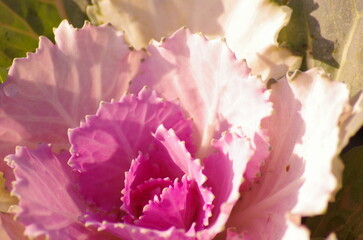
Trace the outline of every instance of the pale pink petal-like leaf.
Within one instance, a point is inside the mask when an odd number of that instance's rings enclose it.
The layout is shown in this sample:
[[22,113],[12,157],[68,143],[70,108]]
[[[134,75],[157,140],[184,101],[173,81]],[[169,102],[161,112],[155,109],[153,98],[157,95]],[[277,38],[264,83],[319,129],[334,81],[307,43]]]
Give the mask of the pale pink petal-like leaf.
[[140,73],[132,82],[130,88],[132,93],[140,91],[144,85],[150,86],[168,100],[180,103],[181,107],[186,110],[193,119],[196,126],[196,138],[199,149],[198,158],[206,156],[211,140],[220,136],[221,132],[230,128],[236,128],[240,127],[245,134],[252,139],[259,128],[261,119],[270,114],[271,106],[267,101],[267,93],[263,84],[258,78],[249,75],[250,71],[245,62],[238,61],[225,43],[219,40],[208,41],[200,35],[192,35],[188,30],[182,29],[161,44],[154,42],[148,49],[152,57],[141,63]]
[[301,57],[294,56],[288,49],[278,47],[277,38],[280,30],[289,22],[292,10],[285,6],[279,6],[271,1],[267,0],[256,0],[252,1],[246,0],[223,0],[225,11],[228,15],[222,24],[224,31],[223,37],[225,37],[228,45],[239,59],[246,59],[248,64],[251,68],[253,74],[260,74],[265,81],[271,78],[280,78],[289,70],[294,70],[300,67],[301,63]]
[[322,213],[325,209],[329,199],[336,186],[336,180],[332,172],[332,161],[338,148],[339,136],[338,120],[348,102],[349,95],[347,89],[343,84],[331,81],[320,69],[312,69],[304,73],[297,72],[291,76],[283,79],[272,85],[272,92],[271,99],[274,105],[275,113],[264,120],[262,126],[267,129],[272,149],[270,156],[266,161],[266,165],[261,170],[262,177],[253,184],[250,192],[243,192],[241,200],[236,204],[227,226],[238,227],[238,232],[245,232],[254,239],[282,239],[290,231],[291,225],[285,216],[290,212],[298,217]]
[[[285,240],[304,240],[309,239],[309,232],[306,227],[300,226],[300,223],[296,223],[293,221],[289,220],[287,220],[287,228],[285,232],[283,237],[280,239]],[[227,231],[227,235],[226,240],[254,240],[255,238],[250,236],[245,232],[240,232],[235,228],[228,228]]]
[[57,155],[53,153],[48,145],[42,144],[35,150],[30,150],[24,147],[18,147],[15,154],[7,156],[6,158],[10,166],[14,168],[14,172],[16,179],[13,192],[20,200],[19,205],[21,209],[17,216],[20,222],[25,225],[25,230],[24,234],[31,237],[36,237],[42,235],[47,235],[51,238],[57,239],[61,238],[74,239],[78,236],[86,237],[91,234],[91,231],[85,228],[78,218],[83,212],[85,207],[76,190],[72,182],[73,179],[71,169],[67,164],[69,153],[64,151]]
[[147,47],[150,40],[154,39],[158,41],[163,37],[169,36],[184,25],[193,32],[201,32],[211,39],[225,37],[228,44],[239,59],[246,59],[251,67],[254,74],[262,74],[263,78],[267,80],[271,77],[278,78],[284,75],[288,69],[294,70],[300,66],[301,58],[294,56],[286,49],[277,47],[277,37],[280,29],[288,23],[292,10],[285,6],[280,6],[268,0],[185,0],[169,0],[165,1],[155,0],[135,0],[131,1],[125,0],[93,0],[93,5],[88,8],[87,12],[92,22],[97,24],[110,22],[119,29],[125,31],[126,37],[131,44],[137,48]]
[[161,231],[153,229],[144,228],[133,225],[122,223],[115,223],[106,221],[102,221],[95,216],[89,215],[85,215],[86,225],[89,226],[96,227],[100,231],[106,231],[116,236],[120,239],[127,240],[134,240],[138,239],[149,240],[195,240],[195,233],[185,233],[185,231],[174,227],[164,231]]
[[239,232],[234,228],[228,228],[226,232],[227,235],[225,239],[228,240],[254,240],[251,238],[243,232]]
[[321,214],[326,208],[332,193],[338,185],[332,171],[332,159],[338,154],[339,144],[339,119],[344,109],[349,103],[349,92],[345,84],[331,81],[322,69],[312,69],[305,73],[295,75],[291,77],[292,84],[291,85],[297,98],[302,104],[301,114],[305,122],[305,133],[302,139],[302,143],[295,146],[294,153],[304,159],[305,163],[305,170],[302,177],[305,181],[303,187],[299,190],[298,201],[292,212],[294,214],[304,215],[302,216]]
[[172,227],[176,227],[178,229],[183,229],[187,232],[191,228],[197,231],[204,229],[205,217],[210,215],[210,208],[211,202],[205,202],[211,200],[209,196],[204,196],[195,180],[188,180],[186,174],[181,181],[176,178],[173,185],[167,188],[165,188],[160,196],[156,196],[144,208],[142,216],[137,220],[135,221],[135,225],[153,229],[166,230]]
[[69,148],[67,133],[67,128],[79,126],[79,121],[87,114],[94,114],[101,100],[109,101],[113,98],[119,99],[128,87],[128,83],[137,71],[140,60],[145,53],[134,51],[130,51],[128,45],[124,43],[123,35],[110,26],[95,27],[88,23],[81,29],[75,29],[64,20],[55,31],[56,46],[49,40],[42,37],[36,53],[29,53],[26,58],[15,59],[13,64],[9,71],[8,80],[0,86],[0,159],[13,152],[16,145],[35,147],[40,142],[52,143],[55,151]]
[[[191,121],[185,119],[180,107],[172,103],[156,97],[156,93],[145,88],[137,96],[130,94],[123,96],[120,102],[102,103],[96,115],[87,117],[85,122],[78,128],[74,129],[70,132],[71,151],[72,155],[70,162],[71,166],[80,171],[79,179],[80,187],[80,191],[87,200],[106,210],[117,209],[121,206],[121,191],[124,187],[124,173],[129,170],[132,160],[136,158],[139,152],[150,153],[154,147],[153,141],[156,141],[152,135],[160,124],[164,124],[168,128],[173,128],[179,138],[187,142],[191,143]],[[159,159],[162,163],[163,158]]]
[[203,209],[205,213],[201,223],[206,226],[209,224],[209,219],[211,215],[212,203],[214,196],[210,189],[203,187],[203,185],[207,179],[203,172],[203,167],[199,159],[194,159],[188,150],[185,146],[185,142],[180,141],[174,130],[172,129],[167,130],[163,125],[160,125],[156,131],[154,135],[157,140],[164,146],[169,155],[173,161],[183,172],[187,178],[195,180],[198,185],[201,196],[204,203]]
[[243,173],[245,172],[247,164],[254,152],[248,139],[244,137],[241,137],[236,134],[227,132],[223,134],[221,138],[218,140],[213,141],[213,145],[217,150],[217,152],[208,157],[204,161],[205,165],[204,172],[208,179],[205,186],[211,187],[212,193],[214,194],[215,198],[213,202],[214,207],[212,213],[209,229],[206,233],[209,238],[214,236],[221,231],[222,231],[233,207],[239,198],[239,190],[243,180]]
[[361,128],[363,121],[363,90],[360,91],[360,92],[355,95],[351,100],[350,98],[350,105],[346,112],[342,117],[340,120],[341,121],[340,140],[339,146],[339,150],[342,150],[348,143],[350,138]]
[[251,187],[254,181],[257,181],[259,177],[260,179],[261,173],[260,168],[265,164],[265,160],[266,160],[270,153],[270,146],[268,142],[267,135],[267,134],[262,132],[261,134],[255,134],[253,142],[251,143],[254,150],[254,154],[251,158],[249,162],[247,163],[247,167],[244,173],[243,172],[244,181],[242,185],[241,186],[240,190],[244,191],[248,191]]
[[201,186],[205,182],[206,178],[202,171],[202,167],[199,159],[193,159],[191,155],[185,146],[185,143],[181,142],[175,132],[172,128],[168,130],[161,124],[157,129],[154,136],[165,148],[171,158],[176,165],[186,174],[192,179],[195,179],[197,183]]
[[[363,123],[363,90],[358,93],[352,98],[350,100],[350,104],[346,107],[345,111],[340,118],[339,123],[340,127],[339,142],[339,146],[337,150],[338,153],[342,151],[344,147],[348,144],[350,138],[362,127]],[[335,190],[331,199],[333,200],[335,199],[335,195],[340,189],[342,185],[342,174],[344,166],[339,156],[336,156],[333,161],[333,168],[332,170],[337,180],[338,187]]]
[[298,218],[298,220],[297,222],[295,218],[294,220],[294,216],[286,216],[287,220],[287,228],[282,239],[283,240],[292,240],[290,239],[299,240],[305,240],[309,239],[309,235],[310,235],[309,231],[307,228],[307,227],[301,225],[300,217],[296,217]]

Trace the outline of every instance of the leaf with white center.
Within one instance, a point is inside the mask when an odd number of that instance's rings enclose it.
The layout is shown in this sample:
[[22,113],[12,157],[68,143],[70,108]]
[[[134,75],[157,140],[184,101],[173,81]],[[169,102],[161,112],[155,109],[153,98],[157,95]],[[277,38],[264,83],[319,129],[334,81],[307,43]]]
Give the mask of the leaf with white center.
[[286,49],[277,47],[277,35],[281,28],[289,21],[291,10],[285,6],[279,6],[268,0],[201,0],[197,1],[191,0],[180,1],[176,0],[150,0],[146,1],[142,0],[121,0],[117,1],[109,0],[93,0],[91,5],[87,10],[88,15],[93,23],[98,24],[110,22],[119,29],[124,31],[129,42],[137,49],[148,46],[150,40],[154,39],[158,41],[164,37],[168,37],[178,29],[186,25],[193,33],[200,32],[210,39],[221,38],[226,38],[226,42],[239,59],[246,59],[254,74],[261,74],[264,80],[271,77],[279,78],[289,69],[297,69],[300,65],[300,58],[294,56]]
[[260,120],[271,113],[271,106],[267,99],[269,94],[261,80],[257,77],[250,75],[250,71],[245,61],[238,61],[224,42],[219,40],[208,40],[198,34],[191,34],[189,30],[181,29],[163,43],[153,42],[147,49],[152,55],[140,64],[140,71],[130,86],[130,92],[138,93],[146,84],[158,92],[163,97],[180,105],[193,120],[196,127],[195,142],[199,149],[196,157],[201,158],[207,156],[212,138],[219,138],[222,132],[232,128],[241,131],[253,140],[256,133],[260,131]]

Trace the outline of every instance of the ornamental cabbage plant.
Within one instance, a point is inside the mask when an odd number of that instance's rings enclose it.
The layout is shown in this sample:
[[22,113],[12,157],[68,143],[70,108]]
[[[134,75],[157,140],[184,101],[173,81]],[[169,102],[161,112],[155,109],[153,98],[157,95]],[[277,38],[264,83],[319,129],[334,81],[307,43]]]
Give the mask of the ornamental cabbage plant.
[[87,24],[81,29],[75,29],[65,21],[55,31],[55,44],[45,38],[41,38],[38,50],[24,58],[15,60],[6,83],[0,86],[0,106],[1,152],[11,169],[3,168],[8,187],[19,200],[17,207],[11,207],[17,218],[12,221],[10,213],[1,213],[3,227],[13,240],[23,225],[26,237],[37,238],[47,236],[54,239],[308,239],[308,232],[300,222],[302,217],[321,213],[338,185],[333,172],[332,162],[340,146],[339,124],[350,115],[349,94],[344,84],[331,81],[321,69],[292,73],[278,80],[264,82],[253,74],[245,61],[237,59],[223,40],[208,40],[199,34],[192,34],[186,29],[180,29],[162,42],[152,42],[145,51],[134,50],[125,43],[122,34],[109,25],[97,27]]

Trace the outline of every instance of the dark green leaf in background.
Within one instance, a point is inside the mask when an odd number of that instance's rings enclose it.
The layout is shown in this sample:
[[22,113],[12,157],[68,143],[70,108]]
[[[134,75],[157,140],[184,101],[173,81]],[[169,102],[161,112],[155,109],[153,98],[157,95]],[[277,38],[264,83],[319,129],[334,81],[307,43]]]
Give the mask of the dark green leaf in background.
[[363,239],[363,145],[352,149],[348,152],[342,155],[342,157],[345,167],[343,178],[343,188],[338,192],[335,202],[329,204],[328,210],[324,215],[310,218],[307,218],[305,223],[308,225],[311,231],[313,239],[321,237],[326,237],[329,233],[334,231],[336,233],[339,240],[356,240]]
[[[11,65],[13,58],[25,56],[27,52],[34,51],[38,45],[39,36],[43,35],[51,39],[53,38],[53,28],[58,26],[62,19],[67,18],[74,26],[78,27],[82,26],[86,17],[84,13],[80,9],[72,0],[0,0],[0,65],[3,69],[0,71],[2,72]],[[0,75],[3,77],[7,75]]]
[[[280,31],[279,42],[283,45],[285,45],[294,52],[304,56],[304,60],[303,70],[314,67],[322,67],[329,73],[333,79],[347,83],[350,89],[351,95],[353,95],[363,88],[363,0],[289,0],[286,4],[294,10],[289,25]],[[287,2],[283,0],[273,0],[281,5]]]
[[7,69],[6,69],[2,67],[0,67],[0,84],[4,82],[6,80],[7,74]]
[[92,1],[90,0],[73,0],[73,2],[75,2],[83,12],[87,12],[86,11],[87,6],[91,4]]
[[0,1],[0,7],[1,11],[0,18],[0,67],[8,67],[11,63],[13,58],[17,56],[24,56],[29,49],[34,50],[37,45],[38,39],[38,35],[29,25],[26,20],[19,16],[15,11],[2,1]]
[[[85,20],[89,20],[84,12],[84,7],[87,5],[90,0],[63,0],[58,0],[59,4],[63,3],[65,10],[66,14],[66,18],[76,27],[82,27],[84,24]],[[84,3],[80,4],[81,1]]]

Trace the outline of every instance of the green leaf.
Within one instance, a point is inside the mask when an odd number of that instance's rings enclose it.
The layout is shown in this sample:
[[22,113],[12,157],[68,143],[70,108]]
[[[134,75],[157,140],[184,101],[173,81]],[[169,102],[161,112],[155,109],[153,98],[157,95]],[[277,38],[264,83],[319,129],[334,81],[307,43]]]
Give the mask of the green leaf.
[[6,69],[2,67],[0,67],[0,84],[4,82],[5,82],[5,81],[7,77],[7,73],[8,73],[7,69]]
[[85,20],[89,20],[85,13],[85,7],[87,3],[88,5],[89,0],[82,0],[83,4],[80,3],[80,0],[55,0],[62,3],[63,3],[65,10],[66,14],[66,18],[76,27],[81,28],[84,24]]
[[335,203],[329,203],[328,211],[324,215],[310,218],[307,218],[305,223],[308,225],[312,233],[312,238],[326,237],[329,233],[334,231],[337,235],[338,239],[342,240],[363,239],[363,146],[359,146],[342,155],[342,157],[345,167],[343,178],[343,188],[338,192]]
[[87,12],[86,11],[87,6],[91,4],[92,1],[90,0],[73,0],[73,2],[75,2],[83,12]]
[[15,13],[16,12],[2,1],[0,1],[0,7],[1,11],[0,18],[0,67],[8,67],[11,63],[13,58],[17,56],[23,56],[28,49],[34,50],[37,45],[38,40],[38,36],[25,20]]
[[19,57],[24,57],[28,51],[34,51],[38,44],[38,39],[41,34],[51,39],[53,38],[53,28],[59,25],[63,18],[67,18],[71,23],[77,27],[81,27],[86,17],[75,3],[71,0],[0,0],[0,66],[5,68],[10,66],[14,58]]
[[[294,10],[292,16],[290,23],[280,32],[279,41],[295,52],[305,56],[304,68],[322,67],[329,73],[333,79],[344,82],[348,84],[352,95],[363,89],[363,21],[363,1],[359,0],[340,1],[328,0],[291,0],[286,4]],[[273,0],[282,3],[282,0]]]

